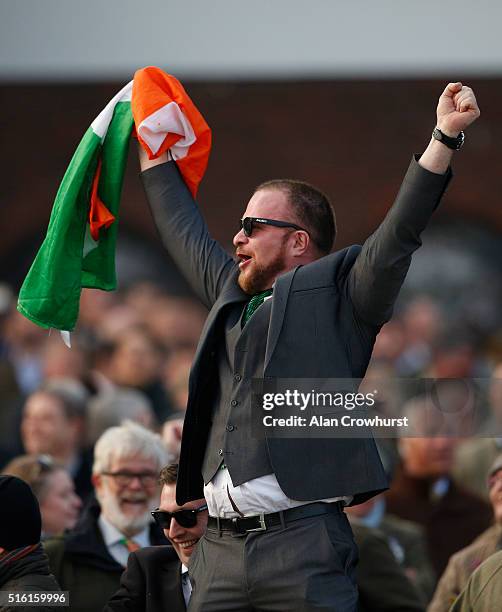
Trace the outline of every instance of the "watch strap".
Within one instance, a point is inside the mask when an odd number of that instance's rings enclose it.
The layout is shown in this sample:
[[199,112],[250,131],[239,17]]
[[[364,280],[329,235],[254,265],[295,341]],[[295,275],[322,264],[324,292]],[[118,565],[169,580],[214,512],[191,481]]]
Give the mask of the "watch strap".
[[450,137],[445,134],[436,126],[432,133],[432,137],[442,143],[449,148],[453,150],[459,150],[464,143],[465,139],[465,135],[462,130],[457,137]]

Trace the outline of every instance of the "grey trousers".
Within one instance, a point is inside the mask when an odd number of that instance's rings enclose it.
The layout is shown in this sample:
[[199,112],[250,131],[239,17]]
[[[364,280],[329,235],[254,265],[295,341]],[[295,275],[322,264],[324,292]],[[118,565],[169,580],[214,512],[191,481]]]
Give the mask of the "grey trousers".
[[236,535],[230,532],[209,529],[199,542],[190,559],[189,574],[193,589],[189,605],[188,612],[262,611],[273,612],[328,610],[335,612],[353,612],[357,610],[357,588],[355,578],[355,571],[358,555],[351,528],[344,512],[335,507],[331,513],[290,522],[283,526],[279,525],[262,532],[254,532],[243,535]]

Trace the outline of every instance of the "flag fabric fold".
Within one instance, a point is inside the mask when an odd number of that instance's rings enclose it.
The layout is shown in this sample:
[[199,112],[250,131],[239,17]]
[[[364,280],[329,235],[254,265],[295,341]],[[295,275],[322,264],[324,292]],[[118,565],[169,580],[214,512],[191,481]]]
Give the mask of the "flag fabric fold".
[[135,73],[133,93],[133,112],[138,138],[152,159],[169,150],[173,159],[176,161],[184,180],[194,197],[206,170],[211,144],[211,132],[204,119],[186,93],[181,84],[173,77],[166,78],[165,73],[154,67],[148,67]]
[[65,173],[54,202],[46,237],[39,250],[22,286],[18,301],[18,311],[42,327],[69,331],[73,330],[77,321],[81,289],[85,287],[112,290],[116,289],[115,257],[120,199],[131,133],[135,122],[137,137],[151,158],[157,157],[168,150],[176,161],[187,186],[195,197],[200,182],[206,170],[211,144],[210,129],[178,81],[158,68],[150,67],[137,71],[133,80],[120,90],[92,123],[84,135]]

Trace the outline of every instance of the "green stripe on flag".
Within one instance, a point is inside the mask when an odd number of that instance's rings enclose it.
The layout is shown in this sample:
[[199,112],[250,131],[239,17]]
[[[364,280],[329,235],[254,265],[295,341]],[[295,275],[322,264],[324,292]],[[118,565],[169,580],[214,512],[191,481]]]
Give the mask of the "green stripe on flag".
[[98,191],[99,195],[110,212],[116,217],[116,221],[107,229],[101,228],[99,242],[97,248],[91,251],[83,258],[82,271],[82,287],[98,288],[105,290],[114,290],[116,286],[115,259],[115,248],[117,235],[119,212],[119,206],[129,147],[129,143],[133,122],[130,102],[121,102],[116,105],[114,115],[103,144],[102,151],[102,168]]
[[77,319],[82,286],[113,290],[116,286],[114,252],[117,233],[117,223],[113,223],[107,230],[102,228],[98,245],[84,259],[83,251],[93,178],[95,173],[99,156],[102,151],[103,163],[99,187],[99,195],[109,210],[117,217],[121,190],[133,120],[129,102],[117,103],[104,143],[89,127],[84,135],[63,178],[55,200],[46,237],[33,263],[21,289],[18,301],[18,310],[25,316],[42,327],[73,331]]

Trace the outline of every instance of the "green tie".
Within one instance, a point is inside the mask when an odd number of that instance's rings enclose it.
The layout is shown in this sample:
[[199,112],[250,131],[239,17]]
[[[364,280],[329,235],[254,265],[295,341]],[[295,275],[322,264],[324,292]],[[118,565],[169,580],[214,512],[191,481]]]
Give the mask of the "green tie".
[[243,320],[243,327],[246,324],[257,309],[264,301],[266,297],[270,296],[272,293],[272,288],[262,292],[252,297],[247,305],[244,315]]
[[130,553],[131,552],[135,552],[139,549],[141,548],[139,544],[133,540],[128,538],[123,538],[120,540],[120,544],[124,545]]

